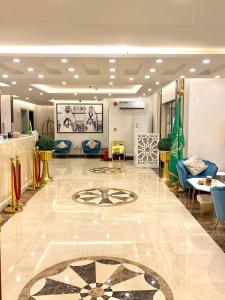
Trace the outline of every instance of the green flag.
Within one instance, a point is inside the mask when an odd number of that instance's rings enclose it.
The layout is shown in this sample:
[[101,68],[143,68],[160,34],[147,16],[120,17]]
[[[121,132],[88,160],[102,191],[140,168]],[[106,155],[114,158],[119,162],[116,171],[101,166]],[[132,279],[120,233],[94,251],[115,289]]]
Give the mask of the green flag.
[[181,96],[179,96],[177,106],[175,118],[173,129],[171,137],[171,153],[170,168],[171,182],[174,186],[178,181],[178,175],[176,167],[176,164],[178,160],[183,159],[184,138],[183,129],[183,125],[181,115]]

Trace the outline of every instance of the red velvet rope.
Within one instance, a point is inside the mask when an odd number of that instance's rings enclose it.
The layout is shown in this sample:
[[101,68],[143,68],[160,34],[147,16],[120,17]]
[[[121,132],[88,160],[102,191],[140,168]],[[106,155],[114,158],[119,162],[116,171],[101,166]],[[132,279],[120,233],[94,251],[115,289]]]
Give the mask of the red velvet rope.
[[18,180],[17,182],[17,177],[15,165],[13,169],[14,175],[14,187],[16,199],[18,202],[21,197],[21,164],[18,164]]
[[40,181],[41,176],[40,175],[41,164],[40,161],[40,155],[39,153],[36,159],[35,157],[35,178],[37,183],[41,182]]

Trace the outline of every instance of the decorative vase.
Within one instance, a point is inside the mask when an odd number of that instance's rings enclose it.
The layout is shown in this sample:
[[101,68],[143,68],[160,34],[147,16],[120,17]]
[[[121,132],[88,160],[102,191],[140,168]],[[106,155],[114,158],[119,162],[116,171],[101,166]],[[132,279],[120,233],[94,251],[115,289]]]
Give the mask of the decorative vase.
[[41,180],[41,185],[44,185],[48,183],[49,182],[53,181],[53,178],[50,176],[49,171],[49,163],[48,165],[49,160],[51,160],[53,155],[53,151],[52,150],[48,151],[39,150],[40,156],[40,158],[43,163],[42,173]]
[[169,165],[170,160],[171,156],[171,152],[169,151],[160,151],[160,160],[164,163],[163,172],[162,176],[161,181],[168,182],[170,182]]

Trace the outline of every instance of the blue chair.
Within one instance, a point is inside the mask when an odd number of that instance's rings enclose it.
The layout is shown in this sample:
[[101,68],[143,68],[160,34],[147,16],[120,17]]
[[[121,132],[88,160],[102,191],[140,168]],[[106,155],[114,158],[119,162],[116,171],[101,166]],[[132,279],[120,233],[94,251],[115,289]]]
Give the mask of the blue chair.
[[[218,167],[213,163],[207,160],[204,160],[205,164],[208,165],[208,168],[200,174],[197,176],[193,176],[188,170],[183,163],[183,160],[179,160],[176,165],[177,170],[179,179],[181,186],[185,189],[192,189],[192,186],[188,183],[187,179],[194,178],[204,178],[208,176],[212,176],[212,178],[215,178],[218,170]],[[186,160],[185,158],[184,160]]]
[[97,143],[95,148],[91,148],[86,144],[90,141],[88,140],[84,140],[82,143],[83,152],[87,155],[95,155],[99,153],[101,146],[101,142],[97,140],[93,140]]
[[211,192],[214,205],[216,217],[217,217],[215,225],[215,228],[216,230],[219,220],[224,220],[225,222],[225,186],[223,187],[215,187],[211,188]]
[[[70,152],[72,146],[72,142],[68,140],[56,140],[55,143],[55,154],[60,155],[68,155]],[[68,146],[64,148],[62,148],[56,147],[62,142],[63,142]]]

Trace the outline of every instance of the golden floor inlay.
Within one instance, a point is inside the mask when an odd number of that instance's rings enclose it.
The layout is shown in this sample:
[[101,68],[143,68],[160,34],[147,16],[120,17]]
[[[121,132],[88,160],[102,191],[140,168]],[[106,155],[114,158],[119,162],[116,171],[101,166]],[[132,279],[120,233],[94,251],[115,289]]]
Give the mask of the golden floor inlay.
[[98,173],[101,174],[110,174],[121,173],[125,171],[124,168],[116,167],[98,167],[100,168],[95,168],[89,169],[89,172],[97,173],[98,175]]
[[93,189],[87,189],[76,193],[72,196],[74,200],[82,204],[91,205],[105,206],[109,206],[127,204],[137,200],[137,195],[133,192],[126,190],[122,189],[110,188],[97,188]]
[[142,300],[174,300],[172,293],[166,282],[157,274],[150,269],[137,263],[123,259],[104,257],[89,257],[85,258],[81,258],[60,263],[49,268],[38,275],[29,282],[22,291],[18,300],[33,300],[44,299],[48,300],[52,299],[85,300],[114,300],[119,299]]

